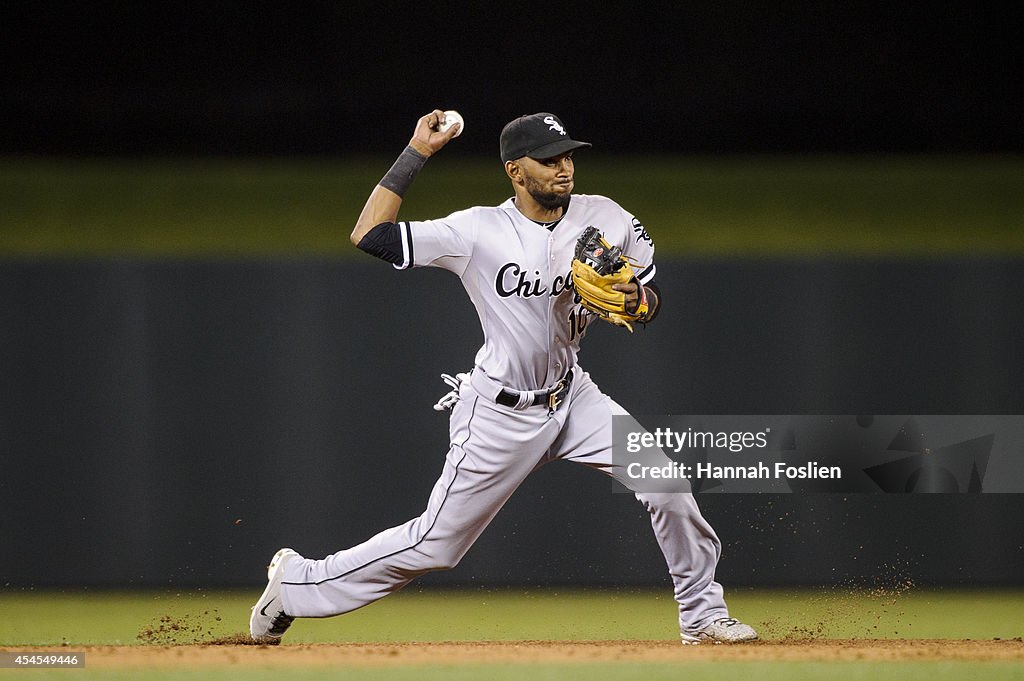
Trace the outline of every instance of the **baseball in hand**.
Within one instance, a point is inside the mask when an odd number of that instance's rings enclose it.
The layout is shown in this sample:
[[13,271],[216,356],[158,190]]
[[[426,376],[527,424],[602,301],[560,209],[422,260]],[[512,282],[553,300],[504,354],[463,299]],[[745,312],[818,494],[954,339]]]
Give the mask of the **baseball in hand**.
[[464,130],[464,119],[457,111],[453,110],[444,111],[444,120],[438,127],[439,132],[445,132],[454,125],[458,124],[458,128],[454,136],[457,137],[461,135]]

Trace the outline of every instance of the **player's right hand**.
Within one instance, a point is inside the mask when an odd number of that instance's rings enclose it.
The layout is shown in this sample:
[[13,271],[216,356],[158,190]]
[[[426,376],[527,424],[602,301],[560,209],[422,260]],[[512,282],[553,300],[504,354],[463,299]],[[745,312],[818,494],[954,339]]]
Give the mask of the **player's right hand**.
[[444,132],[439,132],[438,128],[444,119],[444,111],[437,109],[419,119],[409,145],[425,156],[429,157],[447,144],[458,132],[458,126],[451,126]]

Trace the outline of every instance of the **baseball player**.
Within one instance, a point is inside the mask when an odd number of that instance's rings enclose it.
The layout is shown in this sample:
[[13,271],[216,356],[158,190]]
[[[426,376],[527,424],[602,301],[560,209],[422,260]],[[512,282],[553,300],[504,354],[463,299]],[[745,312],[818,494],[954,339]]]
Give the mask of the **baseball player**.
[[[399,268],[441,267],[458,275],[479,315],[485,338],[472,371],[451,380],[456,389],[442,403],[451,406],[450,445],[441,474],[420,516],[321,560],[304,558],[290,548],[277,551],[268,567],[268,585],[252,611],[250,629],[253,640],[277,644],[295,617],[327,617],[355,610],[398,590],[423,573],[454,567],[525,478],[545,463],[564,458],[605,472],[629,486],[622,468],[612,463],[612,416],[627,413],[600,390],[576,361],[580,342],[592,319],[602,319],[621,326],[649,323],[659,312],[662,296],[655,285],[654,244],[641,223],[615,202],[602,196],[574,194],[574,152],[592,145],[571,138],[560,118],[548,112],[522,116],[507,124],[500,135],[500,154],[515,195],[496,207],[473,207],[436,220],[398,222],[401,199],[423,165],[458,133],[460,125],[445,126],[445,112],[438,109],[418,119],[411,141],[368,198],[350,237],[355,246]],[[721,586],[713,578],[722,545],[689,493],[637,491],[636,496],[648,512],[673,582],[683,643],[751,641],[758,637],[752,628],[729,616]],[[595,239],[592,254],[612,251],[636,267],[603,277],[575,256],[587,234]]]

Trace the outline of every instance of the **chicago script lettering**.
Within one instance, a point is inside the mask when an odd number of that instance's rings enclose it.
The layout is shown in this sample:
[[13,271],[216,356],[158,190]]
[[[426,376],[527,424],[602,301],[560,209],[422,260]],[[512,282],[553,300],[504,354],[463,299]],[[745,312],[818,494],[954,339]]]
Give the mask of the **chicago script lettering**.
[[532,276],[517,263],[509,262],[499,268],[494,281],[496,293],[503,298],[514,296],[525,298],[539,297],[544,295],[559,296],[562,292],[573,289],[570,273],[556,276],[552,282],[550,288],[544,285],[540,271],[532,270]]

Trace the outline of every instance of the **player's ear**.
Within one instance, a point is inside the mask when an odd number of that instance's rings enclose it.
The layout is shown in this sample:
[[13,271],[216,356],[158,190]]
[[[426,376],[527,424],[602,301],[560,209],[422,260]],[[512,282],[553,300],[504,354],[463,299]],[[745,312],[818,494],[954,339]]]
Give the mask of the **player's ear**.
[[515,160],[505,161],[505,170],[508,177],[513,183],[520,184],[523,182],[522,175],[522,168]]

